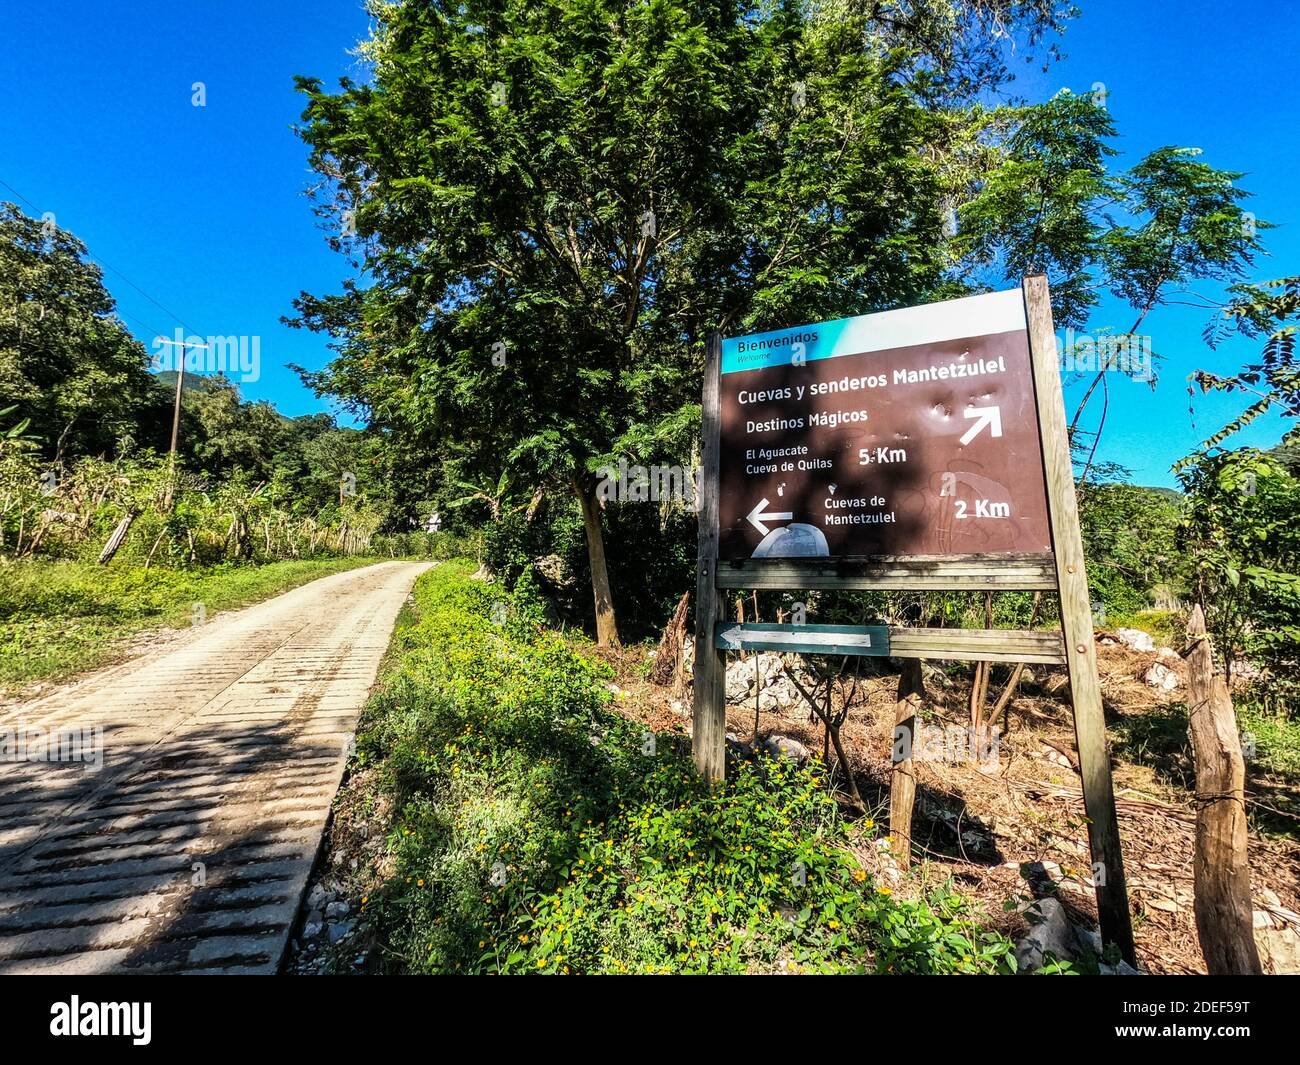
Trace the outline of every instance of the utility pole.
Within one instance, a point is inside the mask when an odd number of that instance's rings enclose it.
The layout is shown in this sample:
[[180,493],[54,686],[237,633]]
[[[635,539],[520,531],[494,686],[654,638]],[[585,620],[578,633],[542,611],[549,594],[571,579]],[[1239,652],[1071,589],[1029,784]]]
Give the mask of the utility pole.
[[158,336],[154,344],[174,346],[180,348],[177,363],[177,376],[174,403],[173,423],[170,441],[169,456],[169,481],[164,502],[164,509],[171,510],[175,483],[176,454],[178,442],[186,352],[186,348],[206,349],[207,344],[187,344],[183,341],[168,340]]

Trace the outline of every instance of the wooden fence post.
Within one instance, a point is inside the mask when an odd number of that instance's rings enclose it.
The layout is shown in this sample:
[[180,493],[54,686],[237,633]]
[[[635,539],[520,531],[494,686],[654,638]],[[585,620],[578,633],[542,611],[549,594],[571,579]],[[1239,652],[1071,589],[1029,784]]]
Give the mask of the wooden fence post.
[[725,776],[725,682],[726,668],[725,653],[714,646],[715,628],[722,606],[716,583],[719,531],[720,389],[721,337],[716,332],[708,336],[702,400],[702,462],[698,516],[698,561],[695,615],[695,651],[693,667],[694,690],[692,748],[697,768],[708,781],[721,781]]
[[1195,605],[1188,623],[1189,727],[1196,772],[1197,811],[1194,868],[1194,912],[1201,948],[1209,974],[1262,974],[1262,968],[1254,937],[1244,798],[1244,762],[1232,702],[1223,678],[1215,674],[1202,606]]

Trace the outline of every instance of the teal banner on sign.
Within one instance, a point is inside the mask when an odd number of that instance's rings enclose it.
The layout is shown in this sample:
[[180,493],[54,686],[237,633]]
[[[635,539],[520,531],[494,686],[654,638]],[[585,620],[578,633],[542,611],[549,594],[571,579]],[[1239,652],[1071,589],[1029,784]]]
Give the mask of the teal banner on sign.
[[721,348],[721,374],[728,374],[911,346],[920,343],[930,343],[1025,330],[1022,292],[1017,289],[991,294],[724,339]]

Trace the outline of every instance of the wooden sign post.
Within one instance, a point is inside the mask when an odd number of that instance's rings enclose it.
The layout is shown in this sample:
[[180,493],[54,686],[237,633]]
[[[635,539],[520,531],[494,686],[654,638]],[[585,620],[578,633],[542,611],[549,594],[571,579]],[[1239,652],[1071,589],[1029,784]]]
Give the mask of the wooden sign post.
[[[726,340],[709,338],[704,382],[693,748],[698,769],[710,781],[725,775],[726,650],[772,648],[804,652],[1053,664],[1068,667],[1102,938],[1132,964],[1135,959],[1105,732],[1090,606],[1047,283],[1038,275],[1016,290]],[[723,589],[1055,590],[1060,597],[1062,632],[785,625],[721,624]]]
[[718,781],[725,777],[725,686],[726,656],[723,650],[715,646],[715,627],[723,612],[717,582],[719,521],[718,479],[720,460],[720,420],[719,415],[721,338],[715,333],[708,338],[702,406],[703,426],[701,492],[698,514],[699,557],[697,579],[695,651],[693,665],[693,751],[698,770],[707,780]]
[[1051,520],[1057,586],[1084,802],[1086,810],[1100,925],[1104,941],[1116,944],[1127,962],[1136,964],[1099,678],[1091,605],[1085,566],[1047,280],[1042,274],[1025,278],[1023,287]]

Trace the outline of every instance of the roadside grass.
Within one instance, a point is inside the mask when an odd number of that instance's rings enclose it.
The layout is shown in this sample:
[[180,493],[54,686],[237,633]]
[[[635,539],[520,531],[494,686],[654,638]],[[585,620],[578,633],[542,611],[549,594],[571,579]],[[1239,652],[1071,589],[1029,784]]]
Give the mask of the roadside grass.
[[[1248,696],[1238,705],[1238,720],[1247,754],[1248,810],[1253,827],[1263,833],[1282,835],[1300,839],[1300,720],[1260,709]],[[1254,806],[1248,803],[1254,797]]]
[[0,688],[10,695],[36,682],[57,680],[112,662],[145,630],[192,625],[194,604],[202,603],[207,616],[266,599],[322,576],[376,562],[381,559],[353,557],[279,562],[260,565],[229,564],[191,571],[116,565],[107,567],[72,561],[25,561],[0,565]]
[[420,576],[413,606],[399,618],[392,665],[367,710],[357,740],[354,776],[375,791],[359,801],[387,811],[381,852],[365,872],[360,921],[383,971],[417,973],[471,973],[1006,972],[1014,969],[1013,946],[947,884],[920,901],[899,898],[871,877],[859,856],[880,843],[873,825],[843,820],[817,764],[802,769],[780,758],[740,764],[725,786],[710,789],[696,776],[688,752],[610,709],[609,667],[584,657],[544,624],[543,604],[525,579],[513,592],[470,578],[471,564],[449,563]]
[[1181,646],[1185,641],[1185,620],[1178,612],[1156,609],[1148,609],[1130,613],[1115,612],[1108,615],[1106,623],[1103,627],[1113,630],[1120,628],[1128,628],[1140,630],[1152,636],[1157,646]]

